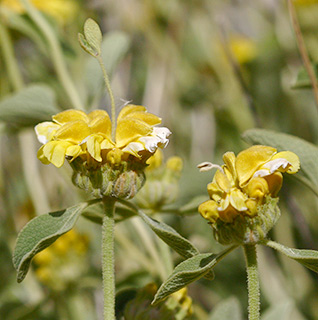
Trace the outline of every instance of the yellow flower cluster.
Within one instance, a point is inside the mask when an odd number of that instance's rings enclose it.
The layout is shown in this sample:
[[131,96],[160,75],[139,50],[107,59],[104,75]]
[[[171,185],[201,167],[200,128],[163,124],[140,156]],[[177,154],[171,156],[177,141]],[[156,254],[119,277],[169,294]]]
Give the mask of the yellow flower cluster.
[[44,284],[56,290],[62,290],[73,280],[80,277],[86,268],[84,259],[85,259],[88,248],[88,236],[80,234],[74,230],[72,230],[62,236],[49,247],[39,253],[33,258],[36,265],[35,273],[39,280]]
[[153,114],[147,112],[145,107],[134,105],[127,105],[120,112],[117,119],[116,134],[114,140],[111,135],[112,131],[112,124],[109,116],[107,112],[103,110],[95,110],[87,114],[85,112],[77,110],[67,110],[52,117],[53,122],[45,122],[38,124],[35,128],[38,139],[43,145],[39,150],[38,157],[44,164],[52,163],[57,167],[61,167],[66,157],[70,162],[79,157],[88,163],[94,166],[102,165],[106,163],[113,165],[117,165],[129,158],[139,161],[143,163],[156,151],[158,147],[165,147],[169,141],[167,138],[171,133],[166,127],[154,127],[161,123],[161,119]]
[[[68,20],[72,20],[76,17],[78,10],[78,6],[75,0],[30,0],[31,3],[39,10],[53,17],[58,21],[65,24]],[[23,6],[19,0],[0,0],[0,5],[6,7],[11,10],[20,14],[23,14],[25,11]]]
[[286,151],[277,153],[276,149],[268,146],[256,145],[245,150],[239,153],[237,158],[233,152],[228,152],[223,155],[224,165],[220,166],[206,162],[198,166],[202,172],[213,168],[218,169],[214,176],[213,181],[208,186],[208,192],[211,199],[199,205],[199,211],[202,216],[213,224],[220,220],[226,223],[232,223],[237,216],[241,215],[251,217],[257,215],[259,205],[263,205],[267,196],[275,198],[282,185],[282,172],[293,174],[299,170],[300,165],[298,156],[292,152]]

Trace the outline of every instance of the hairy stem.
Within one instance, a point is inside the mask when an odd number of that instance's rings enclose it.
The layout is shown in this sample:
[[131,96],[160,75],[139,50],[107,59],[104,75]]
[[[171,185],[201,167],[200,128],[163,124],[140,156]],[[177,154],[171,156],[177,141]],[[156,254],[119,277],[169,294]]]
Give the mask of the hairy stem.
[[248,293],[248,308],[249,320],[260,320],[260,294],[259,281],[257,261],[256,244],[251,244],[249,245],[244,245],[244,251],[246,263],[247,271]]
[[114,226],[115,228],[114,215],[115,202],[114,198],[108,197],[103,198],[104,208],[104,214],[102,228],[102,265],[103,283],[104,305],[104,320],[115,320],[115,289],[114,250]]

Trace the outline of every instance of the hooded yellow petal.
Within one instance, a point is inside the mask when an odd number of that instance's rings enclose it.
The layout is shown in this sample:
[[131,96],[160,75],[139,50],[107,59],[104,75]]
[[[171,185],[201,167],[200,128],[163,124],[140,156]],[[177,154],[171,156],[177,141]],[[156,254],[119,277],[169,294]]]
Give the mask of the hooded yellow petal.
[[248,195],[249,197],[257,199],[262,199],[265,195],[269,194],[269,187],[267,181],[263,178],[259,177],[255,177],[251,179],[245,189],[245,191]]
[[246,211],[247,209],[245,202],[247,200],[247,196],[242,193],[239,189],[235,189],[230,192],[230,203],[232,207],[239,211]]
[[137,112],[132,112],[127,115],[127,118],[134,118],[145,122],[149,125],[153,126],[161,123],[161,118],[158,117],[153,114],[146,112],[139,111]]
[[231,187],[231,183],[230,181],[224,173],[219,170],[217,170],[214,177],[216,183],[219,187],[219,188],[225,192],[229,192],[229,190]]
[[199,212],[202,216],[204,218],[210,221],[210,222],[214,222],[218,219],[219,215],[219,213],[217,209],[217,204],[215,201],[209,200],[200,205],[198,209]]
[[147,109],[143,106],[137,105],[127,105],[121,110],[117,118],[117,122],[128,116],[130,113],[137,112],[145,112],[146,110]]
[[106,111],[100,110],[95,110],[89,114],[89,117],[92,116],[92,118],[89,124],[90,130],[91,128],[91,133],[95,133],[97,134],[101,133],[105,135],[107,138],[111,140],[111,134],[112,126],[111,121]]
[[236,179],[235,156],[234,152],[227,152],[223,155],[223,159],[225,166],[225,168],[223,168],[229,180],[233,180],[234,183]]
[[63,140],[72,142],[78,144],[80,143],[86,138],[90,135],[90,130],[88,126],[84,121],[80,120],[76,121],[75,121],[67,123],[62,126],[57,130],[55,134],[55,138],[58,140]]
[[44,144],[43,146],[40,146],[42,147],[38,150],[37,157],[42,163],[47,165],[51,163],[50,162],[44,154],[43,150],[45,146]]
[[79,156],[79,155],[84,153],[81,147],[82,146],[77,145],[73,145],[69,147],[66,150],[66,155],[72,157],[72,160]]
[[122,120],[118,121],[116,131],[116,147],[121,148],[125,146],[130,142],[137,139],[142,136],[146,136],[150,134],[153,130],[152,127],[146,124],[142,121],[135,119],[134,119],[127,118]]
[[283,181],[283,177],[281,173],[280,172],[276,172],[272,174],[265,177],[263,178],[267,181],[269,192],[270,193],[272,197],[276,197],[282,186]]
[[50,162],[54,165],[59,168],[64,164],[65,157],[67,148],[71,146],[72,144],[68,142],[62,141],[52,141],[43,146],[43,154],[47,159]]
[[278,158],[286,159],[289,163],[290,164],[286,169],[280,170],[278,171],[285,172],[286,172],[290,174],[294,174],[295,173],[299,170],[300,166],[300,162],[299,158],[295,153],[288,151],[282,151],[284,152],[280,152],[274,155],[271,160],[280,159]]
[[239,153],[236,160],[236,170],[239,182],[240,187],[243,187],[253,175],[258,168],[271,159],[276,152],[276,149],[268,146],[257,145],[249,148]]
[[85,112],[79,110],[75,110],[71,109],[59,113],[53,116],[52,118],[56,123],[61,124],[65,124],[65,123],[74,121],[81,120],[85,122],[88,122],[88,118]]
[[56,131],[60,128],[60,125],[52,122],[43,122],[35,126],[35,131],[37,135],[38,140],[43,144],[47,143],[49,141],[53,140],[54,135]]
[[90,135],[86,142],[87,148],[88,153],[97,161],[100,162],[102,161],[101,152],[101,144],[104,139],[103,137],[99,135],[93,134],[94,135]]
[[221,199],[224,192],[217,184],[216,182],[213,182],[208,184],[207,189],[210,196],[213,200],[217,201]]

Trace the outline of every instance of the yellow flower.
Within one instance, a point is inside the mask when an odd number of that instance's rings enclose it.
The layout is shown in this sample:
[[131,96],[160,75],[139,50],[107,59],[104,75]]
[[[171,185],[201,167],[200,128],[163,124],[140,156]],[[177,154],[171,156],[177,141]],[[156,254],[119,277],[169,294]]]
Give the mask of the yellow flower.
[[208,192],[211,199],[199,205],[199,211],[202,216],[213,224],[220,220],[226,223],[232,223],[237,216],[255,217],[258,212],[258,207],[264,204],[267,197],[275,198],[282,185],[282,172],[293,174],[299,170],[300,164],[298,156],[292,152],[286,151],[277,153],[276,149],[268,146],[256,145],[245,150],[239,153],[236,158],[234,152],[228,152],[223,155],[224,165],[220,166],[209,163],[203,163],[198,166],[202,172],[213,168],[218,169],[214,176],[213,181],[208,186]]
[[[72,20],[76,17],[78,10],[78,6],[75,0],[30,0],[31,3],[39,10],[53,17],[58,21],[65,24],[68,20]],[[6,7],[11,10],[19,14],[23,14],[25,11],[23,6],[19,0],[0,0],[0,5]]]
[[68,110],[53,116],[53,122],[43,122],[36,126],[35,130],[39,141],[43,144],[38,153],[38,157],[43,163],[47,164],[51,163],[58,167],[63,166],[66,157],[70,162],[79,157],[86,161],[95,165],[101,165],[107,162],[115,165],[130,158],[138,161],[144,163],[150,156],[154,154],[158,147],[164,147],[169,143],[167,138],[171,133],[166,127],[156,127],[154,126],[161,123],[161,119],[151,113],[147,113],[146,108],[142,106],[132,105],[127,105],[120,112],[117,119],[116,134],[115,141],[111,138],[112,126],[111,121],[106,111],[102,110],[95,110],[88,114],[78,110]]
[[230,39],[229,45],[232,53],[240,65],[251,61],[257,56],[257,50],[255,42],[254,42],[250,39],[246,37],[240,36],[232,36]]

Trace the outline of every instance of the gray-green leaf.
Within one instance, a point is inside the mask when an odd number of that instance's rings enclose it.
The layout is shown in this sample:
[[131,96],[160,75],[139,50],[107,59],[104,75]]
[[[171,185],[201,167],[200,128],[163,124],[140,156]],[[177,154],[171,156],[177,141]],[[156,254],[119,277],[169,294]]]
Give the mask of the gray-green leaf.
[[31,220],[22,230],[19,234],[17,240],[13,255],[13,263],[18,273],[17,277],[17,281],[20,282],[24,279],[28,271],[32,259],[36,254],[49,246],[62,235],[71,230],[81,213],[89,204],[88,201],[63,210],[41,215]]
[[61,111],[56,106],[55,96],[54,92],[47,86],[43,85],[32,85],[4,99],[0,103],[0,120],[6,123],[10,127],[17,129],[22,127],[33,126],[42,121],[49,120],[51,116]]
[[165,223],[157,221],[158,220],[153,219],[141,211],[139,211],[139,215],[148,226],[168,245],[178,253],[185,258],[189,258],[195,255],[199,254],[198,249],[171,227]]
[[211,313],[208,319],[209,320],[229,320],[227,319],[236,320],[241,320],[243,319],[241,306],[239,300],[235,297],[231,297],[216,305],[216,306]]
[[308,180],[308,182],[314,185],[310,187],[314,190],[318,188],[318,147],[311,143],[295,136],[290,135],[283,133],[279,133],[263,129],[252,129],[246,131],[242,136],[244,140],[250,143],[268,145],[276,148],[280,151],[286,150],[291,151],[297,154],[300,158],[301,168],[300,172],[295,175],[295,178],[299,178],[300,176],[304,179]]
[[99,56],[101,54],[101,50],[102,34],[99,26],[93,19],[89,18],[90,19],[87,19],[84,25],[84,34],[87,42],[96,52]]
[[158,290],[152,303],[154,304],[161,301],[171,294],[177,291],[191,283],[201,278],[211,270],[217,263],[234,249],[238,246],[233,246],[217,254],[213,254],[209,253],[196,255],[180,263],[174,270],[167,280],[162,284]]
[[264,244],[276,250],[290,258],[300,263],[309,269],[317,273],[318,273],[318,251],[313,250],[301,249],[296,249],[290,248],[276,242],[272,241],[265,241]]

